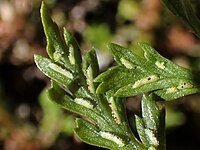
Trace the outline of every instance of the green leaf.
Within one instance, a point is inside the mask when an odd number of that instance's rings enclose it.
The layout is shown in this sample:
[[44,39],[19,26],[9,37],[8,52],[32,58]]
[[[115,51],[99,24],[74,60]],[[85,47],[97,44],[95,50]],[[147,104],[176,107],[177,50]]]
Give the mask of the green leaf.
[[77,42],[71,34],[65,27],[64,30],[64,39],[67,46],[69,50],[69,54],[68,57],[70,64],[71,65],[75,67],[75,69],[74,67],[75,72],[80,74],[81,72],[81,63],[82,61],[81,54],[79,46]]
[[89,51],[85,54],[84,59],[82,66],[83,71],[86,78],[87,86],[88,84],[88,89],[89,89],[91,93],[95,93],[96,87],[96,86],[93,81],[95,77],[99,74],[99,67],[96,54],[95,50],[94,49],[90,51]]
[[[83,120],[84,119],[78,119],[76,120],[77,124],[77,129],[76,127],[75,132],[81,140],[92,145],[93,145],[110,149],[123,149],[123,148],[125,145],[124,141],[120,138],[112,134],[110,134],[110,138],[107,134],[108,138],[104,138],[106,137],[102,136],[103,134],[103,133],[97,126],[93,125],[92,124],[88,122]],[[104,132],[104,133],[108,133],[109,132]],[[113,137],[111,136],[113,135]]]
[[[56,84],[54,83],[52,88],[48,90],[48,94],[51,100],[60,106],[68,110],[73,112],[84,116],[88,118],[93,122],[97,123],[100,127],[104,129],[104,128],[108,128],[109,125],[108,124],[101,115],[95,108],[93,108],[94,106],[92,101],[88,99],[80,98],[80,100],[75,100],[72,96],[68,94],[61,88]],[[81,102],[82,99],[82,104]]]
[[[82,97],[78,97],[74,98],[69,94],[66,93],[59,85],[54,82],[52,82],[52,88],[48,90],[48,94],[51,100],[53,101],[62,107],[68,110],[76,113],[86,117],[96,124],[100,129],[105,130],[111,132],[116,132],[122,134],[128,138],[132,138],[132,136],[135,137],[131,134],[128,122],[127,122],[125,110],[124,106],[124,102],[125,101],[120,98],[116,98],[112,97],[107,99],[106,97],[102,96],[99,95],[95,100],[88,98]],[[125,135],[125,131],[128,131],[129,134]]]
[[136,123],[136,128],[139,135],[139,137],[142,142],[145,146],[146,148],[147,146],[147,148],[151,146],[151,145],[147,139],[145,131],[145,125],[143,119],[136,115],[135,116],[136,121],[135,119]]
[[183,21],[188,27],[189,28],[200,38],[200,21],[196,14],[195,13],[195,12],[191,3],[191,0],[162,0],[162,1],[166,6],[172,13]]
[[50,58],[55,62],[61,65],[66,67],[68,69],[77,73],[82,77],[81,70],[81,55],[80,50],[78,44],[71,34],[64,28],[64,39],[61,35],[58,27],[56,23],[54,23],[50,16],[46,6],[43,1],[41,8],[41,14],[42,22],[44,29],[45,34],[47,38],[47,51]]
[[94,49],[90,50],[92,51],[87,51],[87,52],[84,57],[83,66],[83,70],[86,75],[87,73],[87,71],[89,67],[91,67],[91,71],[92,71],[90,76],[92,77],[90,78],[95,78],[99,73],[99,67],[97,59],[96,53]]
[[[108,102],[102,96],[98,101],[98,105],[94,105],[94,107],[89,107],[84,103],[80,103],[76,101],[77,98],[74,99],[71,95],[67,94],[61,87],[54,82],[53,81],[52,88],[48,90],[48,94],[51,100],[62,107],[68,110],[87,117],[90,121],[90,123],[84,121],[84,125],[88,127],[88,129],[78,124],[79,127],[75,130],[80,139],[90,144],[100,146],[99,144],[103,142],[103,146],[102,144],[101,147],[105,147],[110,146],[109,149],[126,149],[128,150],[133,148],[138,150],[143,149],[143,146],[136,140],[132,134],[125,116],[124,102],[120,99],[113,99]],[[94,134],[97,133],[97,139],[95,139]],[[99,130],[94,132],[93,129]],[[95,102],[89,101],[93,104]],[[109,104],[107,104],[110,103],[110,107]]]
[[199,93],[200,91],[199,86],[197,87],[193,87],[180,90],[175,87],[166,88],[162,90],[155,91],[155,94],[159,96],[164,99],[169,100],[176,99],[180,97],[182,97],[186,95],[194,94],[195,93]]
[[[119,89],[119,88],[124,86],[130,83],[131,82],[133,83],[136,79],[135,77],[139,78],[139,76],[142,76],[141,72],[138,70],[133,70],[133,71],[128,69],[121,66],[116,66],[118,67],[114,67],[109,70],[105,72],[104,72],[97,77],[94,81],[97,82],[101,82],[97,89],[97,93],[103,93],[105,91],[113,90],[115,91]],[[134,79],[132,80],[126,80],[130,78]]]
[[41,7],[40,11],[45,34],[47,38],[47,51],[50,58],[56,62],[57,62],[68,67],[67,64],[69,64],[68,53],[69,55],[68,48],[64,42],[63,38],[61,37],[60,32],[58,26],[54,23],[49,15],[49,13],[46,6],[44,2],[43,1]]
[[[120,88],[121,89],[117,90],[115,95],[118,96],[133,96],[137,95],[141,93],[145,93],[151,91],[153,91],[169,87],[174,87],[178,86],[181,80],[179,79],[169,78],[163,79],[165,78],[157,80],[159,81],[146,82],[144,85],[143,82],[147,80],[149,79],[147,78],[151,78],[155,76],[153,75],[149,75],[144,78],[136,80],[138,81],[134,80],[134,84],[132,83],[129,84]],[[166,96],[165,99],[166,100],[170,100],[170,98],[171,97]],[[167,93],[169,92],[166,90],[164,94]],[[169,91],[170,94],[170,92],[174,92],[174,91]],[[169,96],[171,95],[169,94],[168,94]],[[135,86],[138,85],[137,87]],[[171,98],[172,99],[173,99],[173,97]],[[140,87],[139,85],[140,83]]]
[[63,86],[66,90],[69,89],[71,91],[75,91],[77,88],[76,82],[75,84],[76,79],[72,73],[64,68],[52,62],[51,60],[35,54],[34,59],[37,66],[44,74],[50,78],[51,78]]
[[154,101],[152,97],[154,95],[146,96],[148,95],[143,95],[142,102],[142,116],[145,123],[146,128],[150,129],[155,131],[158,130],[159,124],[159,120],[160,118],[159,113],[160,113],[155,101]]
[[173,76],[178,76],[182,78],[186,78],[192,79],[193,77],[193,75],[191,71],[176,64],[166,58],[162,56],[154,49],[149,45],[141,42],[142,43],[138,43],[138,44],[144,52],[144,57],[147,62],[147,71],[151,66],[156,66],[155,68],[153,67],[150,69],[155,69],[154,71],[159,74],[161,74],[161,73],[165,76],[169,77],[170,76],[175,77]]
[[163,57],[159,54],[151,47],[147,44],[143,43],[139,43],[139,45],[143,51],[143,56],[139,56],[132,51],[128,49],[115,44],[110,44],[110,48],[113,54],[115,59],[119,65],[119,66],[112,68],[98,76],[95,80],[95,82],[101,82],[97,89],[97,93],[102,93],[106,92],[111,93],[115,93],[115,96],[121,97],[134,96],[141,93],[144,93],[153,91],[160,96],[166,100],[170,100],[174,99],[190,94],[196,93],[200,91],[199,84],[197,81],[199,75],[194,73],[187,69],[183,68],[179,66],[167,59]]
[[100,130],[98,127],[82,119],[78,119],[76,120],[77,124],[77,129],[76,127],[75,132],[80,139],[85,142],[89,144],[97,146],[114,150],[133,150],[131,149],[140,150],[146,150],[144,149],[146,148],[135,145],[127,140],[128,139],[123,138],[123,134],[122,136],[117,135],[114,133],[109,132]]
[[97,146],[114,150],[145,150],[145,148],[144,147],[136,146],[125,138],[122,137],[124,136],[117,135],[114,133],[112,133],[105,131],[100,130],[98,127],[82,119],[78,119],[76,120],[77,124],[77,129],[76,127],[75,132],[81,140],[89,144]]
[[136,125],[139,136],[144,145],[148,148],[154,147],[154,149],[162,150],[165,149],[165,113],[164,109],[159,110],[159,109],[155,101],[156,98],[155,95],[151,94],[149,95],[143,95],[142,102],[142,118],[136,116]]

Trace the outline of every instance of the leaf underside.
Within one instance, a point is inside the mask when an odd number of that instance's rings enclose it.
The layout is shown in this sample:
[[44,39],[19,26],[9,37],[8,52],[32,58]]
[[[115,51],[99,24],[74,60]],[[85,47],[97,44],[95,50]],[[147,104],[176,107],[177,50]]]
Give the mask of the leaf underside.
[[116,44],[110,44],[109,47],[111,50],[118,65],[99,75],[95,80],[97,82],[101,82],[97,89],[97,93],[105,93],[103,92],[111,93],[118,97],[122,97],[133,96],[143,93],[149,92],[153,92],[165,100],[171,100],[176,99],[183,96],[199,92],[200,91],[199,84],[197,81],[199,75],[191,72],[191,70],[181,67],[177,65],[171,61],[163,57],[155,51],[152,47],[145,43],[138,43],[141,48],[142,48],[143,52],[143,56],[139,56],[132,51]]

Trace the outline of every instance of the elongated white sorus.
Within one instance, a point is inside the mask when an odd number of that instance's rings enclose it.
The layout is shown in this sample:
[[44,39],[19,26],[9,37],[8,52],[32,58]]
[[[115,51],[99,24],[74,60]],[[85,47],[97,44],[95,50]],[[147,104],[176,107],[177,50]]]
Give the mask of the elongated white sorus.
[[86,73],[86,79],[87,77],[86,81],[88,86],[89,91],[92,93],[96,92],[95,91],[94,85],[93,82],[93,71],[91,65],[87,68]]
[[135,65],[129,61],[122,57],[120,60],[123,65],[128,69],[134,69],[135,67]]
[[190,83],[183,82],[185,83],[180,83],[177,87],[177,89],[181,89],[192,88],[194,86]]
[[149,60],[148,55],[146,51],[144,51],[144,57],[148,60]]
[[116,123],[118,124],[122,123],[121,122],[119,115],[117,111],[117,108],[113,97],[111,97],[108,99],[109,105],[110,107],[112,112],[112,116],[113,116]]
[[68,71],[64,69],[63,69],[55,64],[53,63],[51,63],[47,66],[50,68],[56,72],[57,72],[69,78],[69,79],[73,79],[73,77],[74,79],[73,74]]
[[155,65],[159,68],[161,69],[165,69],[165,67],[164,62],[162,62],[156,61]]
[[178,92],[177,87],[171,87],[166,89],[166,94],[171,93],[177,92],[177,90]]
[[69,56],[68,57],[71,64],[74,65],[75,64],[74,51],[74,47],[71,45],[69,45]]
[[158,146],[159,144],[159,142],[156,137],[152,130],[148,129],[145,129],[145,133],[148,137],[150,141],[149,141],[151,145]]
[[151,146],[147,149],[150,150],[156,150],[158,149],[153,146]]
[[90,109],[94,109],[92,108],[94,107],[89,100],[86,100],[82,98],[75,98],[74,101],[76,103]]
[[53,58],[55,62],[59,61],[62,56],[64,53],[64,52],[55,51],[53,54]]
[[100,131],[100,133],[99,133],[101,137],[102,137],[108,140],[115,142],[118,146],[119,147],[123,147],[125,145],[123,140],[119,137],[113,134],[108,132]]
[[137,88],[145,84],[153,82],[158,80],[159,78],[159,76],[155,74],[156,75],[152,75],[141,79],[135,82],[133,86],[131,87],[133,88]]

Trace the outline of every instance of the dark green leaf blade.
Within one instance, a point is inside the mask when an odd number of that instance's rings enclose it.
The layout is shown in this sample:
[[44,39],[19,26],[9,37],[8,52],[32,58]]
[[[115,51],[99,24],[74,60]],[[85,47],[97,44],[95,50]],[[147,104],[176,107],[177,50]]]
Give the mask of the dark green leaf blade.
[[85,73],[86,74],[88,68],[91,67],[92,73],[92,78],[95,78],[99,73],[99,67],[97,58],[96,53],[94,49],[91,50],[86,52],[85,56],[84,57],[83,66],[83,70]]
[[81,65],[82,61],[81,52],[78,44],[74,37],[73,37],[69,31],[65,28],[64,29],[64,34],[63,32],[65,42],[68,48],[69,53],[68,57],[70,64],[71,65],[75,67],[74,70],[75,68],[75,72],[81,74]]
[[155,101],[156,98],[155,95],[151,94],[149,95],[143,95],[142,102],[142,118],[136,118],[137,120],[137,128],[140,129],[139,132],[138,132],[140,136],[142,141],[144,141],[146,146],[150,146],[147,148],[154,147],[159,150],[161,150],[165,149],[165,110],[161,108],[161,111],[158,107]]
[[114,56],[114,58],[118,64],[119,64],[129,69],[135,69],[135,67],[142,65],[143,61],[145,60],[144,58],[137,55],[132,51],[119,45],[112,43],[108,45],[109,48]]
[[82,119],[77,119],[76,121],[78,126],[77,127],[75,130],[75,132],[81,140],[89,144],[97,146],[114,150],[131,150],[129,149],[136,150],[145,150],[145,148],[138,145],[137,146],[133,145],[124,139],[119,136],[120,135],[114,135],[116,134],[105,131],[102,131],[96,126]]
[[[97,93],[105,93],[103,92],[111,93],[115,93],[115,96],[119,97],[134,96],[138,94],[143,93],[166,89],[168,89],[166,95],[164,95],[159,92],[158,95],[162,95],[165,100],[170,100],[174,99],[190,94],[196,93],[200,87],[200,83],[197,80],[199,75],[198,75],[190,70],[184,68],[177,65],[171,61],[163,57],[155,51],[152,47],[145,43],[139,43],[139,45],[144,52],[143,57],[136,54],[132,51],[128,49],[115,44],[110,44],[110,47],[115,59],[119,65],[110,69],[98,76],[95,80],[95,82],[100,82],[100,83],[97,89]],[[173,90],[172,92],[169,90],[174,88],[176,88],[179,94],[167,94],[170,93],[176,93]]]
[[[162,74],[163,76],[170,77],[178,76],[182,78],[187,78],[192,79],[193,74],[192,73],[189,69],[184,68],[178,65],[173,62],[162,56],[153,48],[148,44],[143,42],[138,43],[138,44],[142,49],[144,52],[144,56],[146,60],[150,64],[153,66],[155,66],[155,68],[154,72],[159,73],[157,74]],[[148,71],[148,68],[147,69]]]
[[139,137],[142,142],[145,146],[146,148],[147,146],[147,148],[151,146],[150,142],[148,141],[146,136],[145,129],[145,125],[143,119],[136,115],[135,114],[136,128],[139,135]]
[[92,102],[87,99],[79,98],[86,101],[85,103],[80,103],[80,101],[75,100],[73,97],[68,94],[56,84],[54,82],[54,86],[48,90],[48,95],[49,97],[52,101],[65,109],[66,109],[73,112],[81,115],[86,117],[92,121],[92,122],[97,123],[100,128],[101,126],[101,129],[106,129],[110,126],[104,119],[101,115],[96,109]]
[[[110,149],[121,149],[123,150],[124,143],[121,139],[114,141],[114,137],[113,140],[109,140],[109,138],[106,139],[103,135],[103,132],[96,126],[82,119],[76,119],[77,127],[75,130],[76,135],[83,141],[89,144],[93,145]],[[109,132],[104,132],[105,134]],[[112,136],[111,137],[112,139]]]
[[195,13],[195,12],[192,6],[191,1],[192,0],[162,0],[162,1],[170,11],[172,11],[174,15],[181,19],[200,39],[200,21]]
[[142,102],[142,115],[145,125],[147,128],[155,131],[158,130],[159,126],[159,113],[160,113],[155,101],[154,101],[152,96],[154,95],[146,96],[148,95],[143,95]]
[[118,91],[116,91],[115,96],[134,96],[141,93],[145,93],[151,91],[155,91],[156,94],[162,98],[166,100],[171,100],[176,99],[183,96],[191,94],[197,93],[200,91],[200,87],[195,85],[196,83],[189,80],[174,78],[164,78],[157,81],[152,82],[144,84],[135,88],[132,83],[118,89]]
[[176,87],[166,88],[162,90],[155,91],[154,93],[163,99],[167,100],[168,101],[176,99],[184,96],[193,94],[198,93],[200,92],[200,88],[199,86],[197,87],[193,87],[185,89],[181,89],[181,90],[176,89]]
[[97,85],[94,83],[94,79],[99,73],[99,67],[97,59],[96,53],[94,49],[91,50],[86,52],[88,53],[85,54],[85,55],[83,59],[82,68],[84,75],[85,75],[88,88],[91,93],[95,93]]
[[101,82],[97,89],[97,93],[104,93],[106,91],[110,90],[115,91],[121,87],[126,86],[128,84],[134,83],[137,79],[141,78],[142,74],[142,73],[139,69],[131,70],[128,69],[124,67],[120,66],[116,66],[105,72],[99,75],[95,80],[95,82]]
[[77,89],[76,80],[76,79],[70,71],[66,70],[66,69],[59,66],[51,61],[51,60],[35,54],[34,59],[37,66],[44,74],[50,78],[51,78],[63,86],[66,90],[69,89],[71,91],[75,91]]
[[60,65],[64,65],[66,68],[70,69],[70,63],[68,57],[69,53],[68,48],[64,41],[64,40],[61,35],[58,27],[56,23],[54,23],[50,16],[47,8],[44,2],[43,1],[41,7],[40,11],[41,15],[42,23],[46,37],[47,37],[47,52],[50,58],[54,61],[60,64]]

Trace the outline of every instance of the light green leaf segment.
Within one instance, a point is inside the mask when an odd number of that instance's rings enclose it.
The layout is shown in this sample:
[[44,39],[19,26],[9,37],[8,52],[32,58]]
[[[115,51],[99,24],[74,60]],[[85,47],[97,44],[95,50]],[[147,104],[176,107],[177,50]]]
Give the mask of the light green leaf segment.
[[166,148],[165,143],[165,131],[163,130],[165,127],[165,111],[163,107],[160,111],[156,104],[154,96],[156,96],[151,94],[149,96],[145,95],[143,95],[142,102],[142,118],[135,116],[136,118],[136,125],[137,131],[142,142],[146,147],[149,147],[149,149],[156,149],[163,150]]
[[166,100],[171,100],[190,94],[196,93],[200,91],[199,83],[197,81],[199,74],[192,73],[189,69],[182,68],[169,60],[163,57],[155,51],[152,47],[145,43],[138,43],[143,52],[142,56],[137,55],[134,51],[128,49],[123,47],[116,44],[110,44],[109,47],[113,54],[116,61],[119,65],[114,67],[98,76],[95,80],[97,82],[101,82],[97,89],[97,93],[102,93],[106,92],[112,94],[114,93],[114,96],[121,97],[134,96],[141,93],[144,93],[153,91],[157,95],[162,98]]

